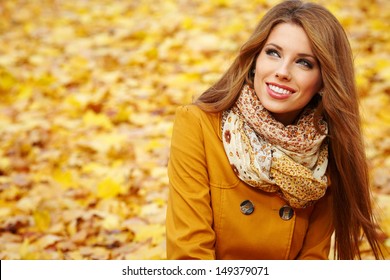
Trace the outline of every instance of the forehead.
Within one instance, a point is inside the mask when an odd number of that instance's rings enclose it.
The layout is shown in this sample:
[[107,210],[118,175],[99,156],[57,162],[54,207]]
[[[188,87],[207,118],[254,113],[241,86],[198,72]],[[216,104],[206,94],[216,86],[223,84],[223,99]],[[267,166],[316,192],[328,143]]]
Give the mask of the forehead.
[[280,47],[284,50],[293,51],[291,52],[303,53],[301,52],[312,54],[311,43],[306,33],[303,28],[296,24],[290,23],[280,23],[273,28],[265,44],[274,44]]

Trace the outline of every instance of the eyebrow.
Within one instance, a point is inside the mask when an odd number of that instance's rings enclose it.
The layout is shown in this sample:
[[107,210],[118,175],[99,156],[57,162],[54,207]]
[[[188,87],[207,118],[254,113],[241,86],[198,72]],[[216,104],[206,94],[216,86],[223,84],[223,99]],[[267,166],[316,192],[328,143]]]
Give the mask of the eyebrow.
[[[317,59],[314,55],[305,53],[298,53],[298,56],[303,57],[310,57],[314,59],[314,60],[318,60]],[[264,47],[268,46],[272,46],[281,51],[283,51],[283,48],[280,46],[276,44],[272,43],[269,43],[264,46]]]

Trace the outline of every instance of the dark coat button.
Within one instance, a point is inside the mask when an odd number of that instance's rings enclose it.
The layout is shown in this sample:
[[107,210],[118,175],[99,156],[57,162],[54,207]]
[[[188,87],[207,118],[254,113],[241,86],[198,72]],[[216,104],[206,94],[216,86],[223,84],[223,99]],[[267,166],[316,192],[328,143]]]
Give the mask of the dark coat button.
[[280,218],[286,221],[290,220],[293,216],[294,215],[294,211],[292,207],[287,205],[284,205],[284,206],[280,208],[279,213]]
[[248,215],[252,214],[254,210],[254,206],[253,204],[250,200],[247,200],[243,201],[240,205],[240,209],[243,214]]

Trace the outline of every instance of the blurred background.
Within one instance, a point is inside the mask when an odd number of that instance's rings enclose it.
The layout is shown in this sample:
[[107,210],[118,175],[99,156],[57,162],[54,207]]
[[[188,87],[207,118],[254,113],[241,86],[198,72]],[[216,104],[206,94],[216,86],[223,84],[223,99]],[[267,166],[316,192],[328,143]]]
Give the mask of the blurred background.
[[[173,121],[176,107],[190,102],[214,82],[225,71],[264,13],[279,1],[267,0],[248,1],[234,0],[152,0],[0,0],[0,259],[165,259],[165,218],[168,178],[166,172]],[[363,124],[373,192],[380,224],[383,229],[382,240],[385,247],[390,248],[390,32],[390,2],[386,0],[314,0],[330,9],[345,27],[353,47],[363,120]],[[365,259],[373,258],[363,241],[361,246]]]

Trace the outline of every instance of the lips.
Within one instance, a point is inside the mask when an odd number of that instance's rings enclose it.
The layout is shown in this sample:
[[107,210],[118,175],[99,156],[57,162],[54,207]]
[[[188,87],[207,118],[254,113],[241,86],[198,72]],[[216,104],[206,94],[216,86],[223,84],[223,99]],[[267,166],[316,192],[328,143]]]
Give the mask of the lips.
[[295,90],[286,86],[279,85],[268,83],[267,84],[269,89],[270,89],[274,92],[278,94],[285,95],[290,95],[294,93],[295,91]]
[[274,99],[282,100],[287,99],[291,96],[296,92],[295,90],[289,87],[277,84],[271,83],[266,83],[266,89],[269,95],[270,96]]

